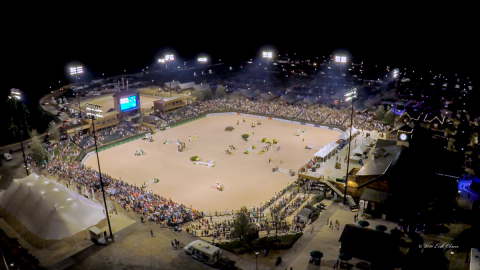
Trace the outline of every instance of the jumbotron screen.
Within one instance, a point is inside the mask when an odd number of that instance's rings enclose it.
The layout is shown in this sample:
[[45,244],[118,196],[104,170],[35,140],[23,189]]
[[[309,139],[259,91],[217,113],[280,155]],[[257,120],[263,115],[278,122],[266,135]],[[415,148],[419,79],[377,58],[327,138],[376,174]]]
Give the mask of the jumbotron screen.
[[120,110],[123,111],[131,109],[137,107],[137,100],[136,95],[132,95],[132,96],[125,97],[120,99]]

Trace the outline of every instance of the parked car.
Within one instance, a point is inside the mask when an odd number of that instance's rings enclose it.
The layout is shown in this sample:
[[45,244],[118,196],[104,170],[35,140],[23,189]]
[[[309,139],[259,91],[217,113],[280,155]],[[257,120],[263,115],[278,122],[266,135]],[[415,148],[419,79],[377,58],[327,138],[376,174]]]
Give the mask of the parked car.
[[13,159],[13,157],[10,153],[6,153],[3,155],[6,160],[8,161]]

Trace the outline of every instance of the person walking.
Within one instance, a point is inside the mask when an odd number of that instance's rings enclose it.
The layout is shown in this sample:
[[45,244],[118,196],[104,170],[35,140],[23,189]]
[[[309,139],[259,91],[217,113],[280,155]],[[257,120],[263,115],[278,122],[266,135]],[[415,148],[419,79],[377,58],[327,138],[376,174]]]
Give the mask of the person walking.
[[265,248],[264,253],[264,258],[268,257],[267,256],[267,250]]
[[151,236],[154,237],[153,230],[151,230]]
[[269,159],[269,163],[271,164],[271,159]]
[[311,233],[312,234],[314,230],[314,226],[312,226]]
[[141,223],[144,223],[144,219],[142,215],[141,217],[140,215]]
[[171,244],[172,248],[175,248],[173,241],[171,239]]

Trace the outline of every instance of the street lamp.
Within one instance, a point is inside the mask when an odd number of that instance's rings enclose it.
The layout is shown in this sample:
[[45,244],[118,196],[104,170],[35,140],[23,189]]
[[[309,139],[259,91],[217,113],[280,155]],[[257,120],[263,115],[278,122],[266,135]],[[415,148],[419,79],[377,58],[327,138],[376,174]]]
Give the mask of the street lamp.
[[10,91],[10,96],[8,96],[8,98],[13,100],[14,102],[15,111],[17,118],[18,123],[17,128],[19,132],[20,141],[23,157],[24,164],[26,171],[27,176],[29,175],[29,171],[27,165],[26,158],[24,150],[23,141],[23,128],[21,128],[21,123],[20,118],[17,107],[17,101],[21,100],[22,99],[21,95],[21,91],[18,89],[12,88]]
[[353,119],[354,109],[353,104],[357,97],[357,89],[355,88],[351,88],[353,89],[349,89],[345,95],[347,98],[344,100],[347,102],[351,100],[352,102],[351,121],[349,138],[349,142],[347,160],[348,158],[345,183],[344,198],[344,205],[346,205],[347,188],[348,182],[348,178],[350,158],[351,143],[352,139]]
[[258,270],[258,256],[259,252],[255,252],[256,256],[256,270]]
[[[70,67],[70,75],[75,75],[76,79],[76,86],[78,83],[78,74],[83,74],[83,67],[81,66],[77,66],[75,67]],[[80,115],[80,119],[82,114],[81,113],[80,98],[77,92],[78,108],[79,106]]]
[[103,111],[99,109],[102,106],[96,104],[86,103],[87,110],[91,111],[87,113],[87,117],[89,116],[92,122],[92,128],[95,146],[95,149],[97,157],[98,170],[100,182],[103,198],[105,211],[109,230],[110,236],[110,238],[114,241],[111,227],[108,210],[106,202],[106,198],[104,190],[104,185],[101,171],[98,151],[97,142],[97,138],[94,125],[94,120],[98,118],[102,118],[103,117],[100,113]]

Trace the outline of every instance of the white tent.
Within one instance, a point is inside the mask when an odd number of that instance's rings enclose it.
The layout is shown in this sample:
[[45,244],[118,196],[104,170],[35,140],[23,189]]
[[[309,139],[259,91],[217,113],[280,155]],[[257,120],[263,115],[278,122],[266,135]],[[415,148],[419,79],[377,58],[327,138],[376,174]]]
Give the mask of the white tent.
[[371,146],[374,141],[374,139],[370,137],[365,138],[362,142],[362,144],[368,147]]
[[359,145],[353,150],[353,154],[356,155],[363,155],[363,154],[365,151],[367,147],[365,145],[361,144]]
[[[354,135],[358,130],[354,127],[352,127],[352,135]],[[350,134],[350,126],[344,133],[349,136]]]
[[79,232],[95,225],[105,218],[102,206],[90,200],[67,189],[62,185],[45,177],[33,173],[22,179],[14,179],[9,188],[0,194],[0,205],[19,222],[35,235],[46,240],[52,239],[57,240],[74,235]]
[[349,138],[349,134],[347,132],[343,132],[345,133],[340,134],[337,139],[342,140],[347,140]]
[[323,146],[321,149],[314,154],[315,157],[319,157],[323,159],[330,153],[327,148],[327,146]]

